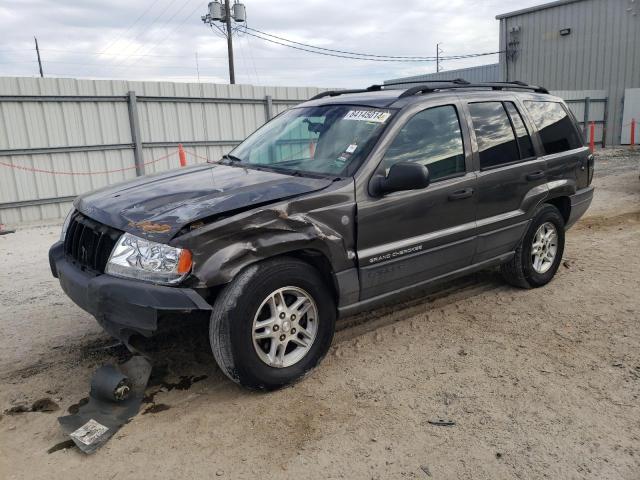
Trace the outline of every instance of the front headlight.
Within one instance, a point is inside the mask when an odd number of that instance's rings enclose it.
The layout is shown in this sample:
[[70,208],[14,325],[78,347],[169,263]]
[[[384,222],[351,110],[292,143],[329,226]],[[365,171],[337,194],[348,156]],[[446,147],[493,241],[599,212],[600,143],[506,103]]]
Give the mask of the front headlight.
[[184,279],[191,269],[192,261],[191,251],[185,249],[177,248],[140,238],[125,232],[119,239],[111,254],[106,267],[105,273],[120,277],[133,278],[163,284],[175,284]]
[[72,217],[76,209],[72,208],[71,209],[67,215],[63,223],[62,229],[60,237],[60,241],[64,242],[67,231]]

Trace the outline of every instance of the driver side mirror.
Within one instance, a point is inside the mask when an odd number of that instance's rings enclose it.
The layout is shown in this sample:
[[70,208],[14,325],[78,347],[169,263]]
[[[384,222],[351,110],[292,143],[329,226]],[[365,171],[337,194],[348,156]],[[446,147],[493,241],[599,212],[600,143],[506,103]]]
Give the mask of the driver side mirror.
[[426,188],[430,183],[430,176],[428,168],[422,164],[410,162],[400,162],[392,165],[389,170],[387,177],[381,175],[374,178],[371,185],[371,193],[376,196],[381,196],[388,193],[399,191],[412,190]]

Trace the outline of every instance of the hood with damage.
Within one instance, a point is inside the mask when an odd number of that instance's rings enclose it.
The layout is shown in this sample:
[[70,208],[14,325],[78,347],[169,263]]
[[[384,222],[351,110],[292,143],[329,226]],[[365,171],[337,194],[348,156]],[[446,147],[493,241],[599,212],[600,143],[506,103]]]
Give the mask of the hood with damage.
[[185,226],[195,221],[229,213],[321,190],[332,183],[332,179],[295,176],[268,171],[216,164],[207,164],[169,172],[154,176],[140,178],[83,195],[75,201],[74,207],[89,217],[118,229],[159,242],[166,243]]

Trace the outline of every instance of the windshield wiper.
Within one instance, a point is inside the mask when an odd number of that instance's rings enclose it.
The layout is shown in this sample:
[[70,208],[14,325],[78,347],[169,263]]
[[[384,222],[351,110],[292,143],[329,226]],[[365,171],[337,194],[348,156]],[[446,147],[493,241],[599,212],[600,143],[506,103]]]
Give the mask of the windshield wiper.
[[242,162],[242,159],[234,155],[230,154],[226,154],[222,156],[222,159],[227,160],[228,160],[235,163],[240,162]]

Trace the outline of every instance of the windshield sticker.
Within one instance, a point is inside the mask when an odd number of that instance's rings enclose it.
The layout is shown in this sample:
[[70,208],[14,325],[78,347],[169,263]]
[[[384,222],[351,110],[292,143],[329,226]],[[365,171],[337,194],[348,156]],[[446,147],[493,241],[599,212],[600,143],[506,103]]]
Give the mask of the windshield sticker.
[[371,122],[380,123],[384,123],[390,117],[390,113],[386,112],[375,111],[367,110],[351,110],[345,115],[344,120],[354,120]]
[[357,144],[350,144],[345,151],[347,153],[352,154],[357,148]]
[[343,152],[337,159],[337,161],[341,163],[345,163],[351,157],[351,153],[345,152]]

